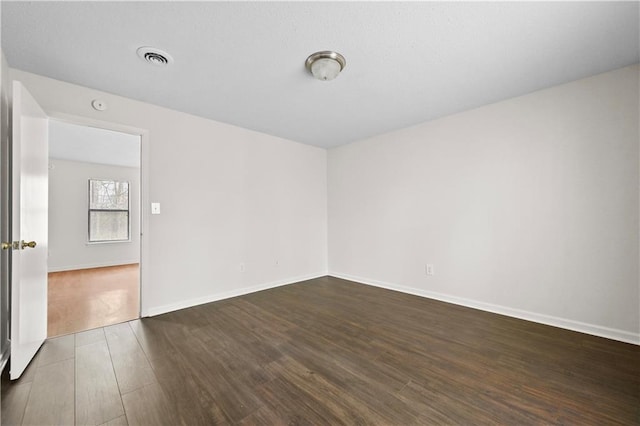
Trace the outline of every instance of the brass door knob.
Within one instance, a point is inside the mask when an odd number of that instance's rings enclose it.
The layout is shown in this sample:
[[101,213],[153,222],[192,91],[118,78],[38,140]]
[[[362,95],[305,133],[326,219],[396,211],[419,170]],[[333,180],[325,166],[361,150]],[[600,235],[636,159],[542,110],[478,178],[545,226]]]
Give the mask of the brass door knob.
[[27,242],[26,243],[23,239],[21,242],[21,248],[24,249],[28,247],[31,248],[35,248],[37,244],[35,241]]
[[10,242],[2,242],[2,250],[12,249],[12,243]]

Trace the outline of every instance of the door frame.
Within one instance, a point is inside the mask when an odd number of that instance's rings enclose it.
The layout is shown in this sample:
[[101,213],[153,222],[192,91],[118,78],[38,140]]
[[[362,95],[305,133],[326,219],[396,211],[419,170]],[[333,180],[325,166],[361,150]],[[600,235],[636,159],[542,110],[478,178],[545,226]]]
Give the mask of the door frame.
[[149,130],[91,118],[52,111],[47,111],[48,116],[52,119],[65,123],[119,132],[141,137],[140,138],[140,202],[139,211],[140,231],[139,294],[139,317],[149,317],[145,294],[148,294],[147,288],[149,281],[149,267],[149,222],[146,218],[150,208],[148,185],[149,181],[148,167],[149,161]]
[[[0,235],[4,242],[13,241],[11,228],[12,184],[12,158],[13,154],[12,147],[12,90],[13,84],[10,78],[3,79],[0,94],[0,125],[2,129],[0,135],[0,191],[2,195],[0,199]],[[10,329],[11,325],[11,274],[11,249],[3,249],[0,253],[0,327],[3,327],[0,331],[0,373],[4,371],[9,359],[11,351]]]

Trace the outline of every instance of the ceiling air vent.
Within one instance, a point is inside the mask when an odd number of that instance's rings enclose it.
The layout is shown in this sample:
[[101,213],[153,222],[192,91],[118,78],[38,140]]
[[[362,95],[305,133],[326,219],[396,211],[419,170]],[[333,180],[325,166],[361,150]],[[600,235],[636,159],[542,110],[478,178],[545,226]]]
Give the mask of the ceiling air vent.
[[145,46],[137,49],[137,53],[140,58],[146,62],[156,66],[165,66],[173,62],[172,57],[167,53],[159,49]]

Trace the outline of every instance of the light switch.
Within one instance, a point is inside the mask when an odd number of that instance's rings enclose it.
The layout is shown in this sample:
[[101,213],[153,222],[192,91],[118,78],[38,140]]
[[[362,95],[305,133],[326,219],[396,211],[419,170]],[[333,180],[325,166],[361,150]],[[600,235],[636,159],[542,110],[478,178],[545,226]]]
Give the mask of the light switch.
[[159,215],[161,211],[160,208],[160,203],[153,202],[155,203],[151,203],[151,214],[155,215]]

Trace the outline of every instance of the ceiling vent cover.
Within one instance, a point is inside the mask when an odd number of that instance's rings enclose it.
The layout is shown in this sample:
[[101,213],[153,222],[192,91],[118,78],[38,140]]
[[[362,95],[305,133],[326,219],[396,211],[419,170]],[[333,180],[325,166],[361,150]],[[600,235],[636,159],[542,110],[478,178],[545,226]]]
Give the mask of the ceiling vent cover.
[[173,59],[168,53],[156,48],[145,46],[137,49],[137,53],[140,58],[146,62],[156,66],[165,66],[173,62]]

